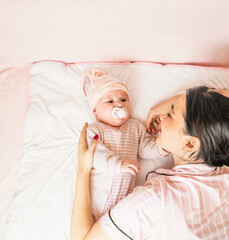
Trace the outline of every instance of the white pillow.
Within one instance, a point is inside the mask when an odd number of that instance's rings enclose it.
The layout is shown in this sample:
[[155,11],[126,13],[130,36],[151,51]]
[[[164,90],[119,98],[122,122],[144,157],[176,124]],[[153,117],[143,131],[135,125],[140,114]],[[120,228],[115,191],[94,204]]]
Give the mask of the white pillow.
[[[96,120],[90,111],[88,103],[82,96],[79,79],[79,75],[89,68],[94,67],[103,69],[110,72],[125,83],[129,90],[129,94],[132,107],[132,117],[145,123],[149,108],[164,99],[176,94],[184,92],[188,88],[196,85],[203,84],[218,88],[229,88],[229,71],[217,69],[171,65],[165,66],[149,64],[79,64],[66,64],[58,62],[40,62],[33,65],[31,69],[32,78],[31,83],[31,104],[26,121],[24,148],[24,153],[21,165],[17,189],[10,211],[9,221],[6,230],[5,240],[41,240],[60,240],[69,239],[70,220],[73,200],[77,165],[77,147],[79,135],[83,125],[86,121],[90,123]],[[143,184],[145,175],[149,171],[159,167],[172,167],[170,159],[161,160],[155,157],[154,161],[141,161],[142,172],[138,175],[137,184]]]

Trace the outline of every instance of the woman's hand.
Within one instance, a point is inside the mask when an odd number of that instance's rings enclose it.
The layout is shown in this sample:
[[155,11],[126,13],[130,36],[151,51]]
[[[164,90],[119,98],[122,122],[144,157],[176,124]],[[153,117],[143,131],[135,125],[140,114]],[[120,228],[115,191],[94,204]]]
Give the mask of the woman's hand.
[[98,141],[98,135],[95,135],[94,140],[93,138],[91,142],[88,147],[86,138],[86,134],[88,125],[88,123],[86,123],[83,128],[81,132],[81,133],[78,146],[78,172],[90,172],[90,171],[92,167],[94,154]]
[[160,116],[164,114],[160,108],[161,107],[154,106],[156,107],[151,107],[148,115],[146,124],[147,130],[149,133],[153,133],[155,136],[157,133],[157,129],[160,123]]
[[93,225],[94,224],[94,220],[91,213],[90,204],[89,181],[90,171],[92,167],[94,153],[97,143],[98,136],[96,135],[89,145],[89,147],[87,143],[86,135],[88,124],[86,123],[82,129],[79,141],[78,148],[78,169],[76,185],[75,190],[75,198],[73,204],[71,223],[70,236],[71,234],[71,240],[80,240],[85,239],[85,237]]

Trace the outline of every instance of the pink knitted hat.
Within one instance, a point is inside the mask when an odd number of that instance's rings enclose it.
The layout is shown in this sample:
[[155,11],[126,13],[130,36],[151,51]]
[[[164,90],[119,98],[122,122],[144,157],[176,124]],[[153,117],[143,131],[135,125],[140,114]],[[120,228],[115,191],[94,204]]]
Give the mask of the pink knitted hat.
[[127,93],[128,95],[127,87],[120,81],[110,74],[106,72],[99,69],[89,69],[88,71],[81,75],[81,81],[83,93],[85,97],[88,101],[90,106],[91,111],[93,111],[95,107],[101,98],[107,93],[114,90],[121,90]]

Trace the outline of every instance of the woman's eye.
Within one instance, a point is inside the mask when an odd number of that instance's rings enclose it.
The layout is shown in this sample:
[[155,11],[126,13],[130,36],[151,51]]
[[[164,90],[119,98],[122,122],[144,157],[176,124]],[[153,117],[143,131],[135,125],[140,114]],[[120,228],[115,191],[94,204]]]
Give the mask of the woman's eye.
[[127,100],[125,99],[120,100],[123,102],[124,102]]
[[112,102],[114,101],[111,100],[107,101],[107,103],[114,103]]
[[169,113],[166,114],[168,115],[166,116],[171,117],[171,114]]

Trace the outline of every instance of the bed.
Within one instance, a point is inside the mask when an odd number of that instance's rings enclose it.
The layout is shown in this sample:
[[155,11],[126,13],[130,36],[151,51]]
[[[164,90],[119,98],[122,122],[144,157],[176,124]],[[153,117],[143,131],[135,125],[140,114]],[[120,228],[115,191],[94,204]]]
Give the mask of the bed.
[[[91,122],[95,120],[81,92],[79,81],[80,74],[89,68],[94,67],[106,70],[122,80],[128,86],[133,110],[132,116],[145,124],[148,111],[151,106],[172,95],[184,92],[186,88],[203,84],[218,88],[229,88],[229,64],[228,49],[229,35],[228,31],[229,23],[228,17],[229,3],[225,0],[218,3],[214,1],[193,1],[188,4],[179,0],[171,1],[105,1],[101,0],[93,1],[61,1],[33,1],[23,0],[19,3],[15,0],[1,2],[0,26],[0,93],[0,108],[1,112],[0,127],[0,239],[9,240],[46,239],[65,240],[69,239],[70,220],[77,166],[77,143],[80,131],[85,121]],[[140,159],[142,170],[137,179],[137,185],[143,184],[146,171],[161,167],[172,168],[171,159],[148,161]]]

